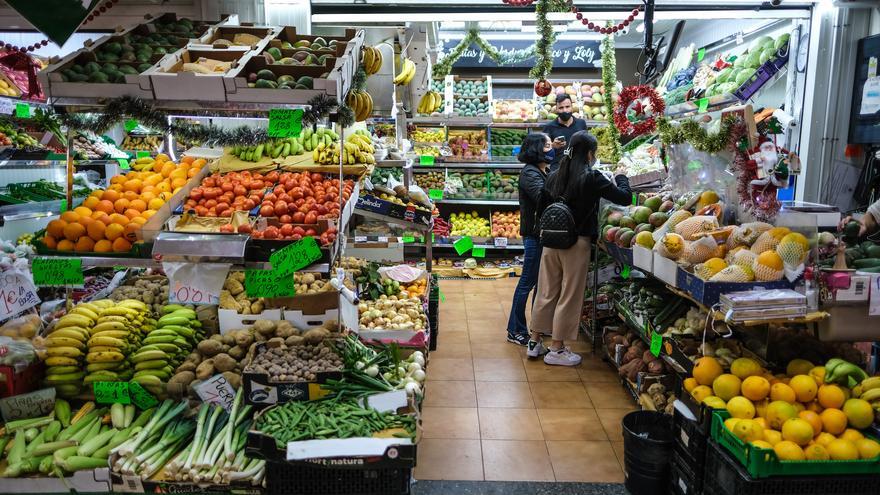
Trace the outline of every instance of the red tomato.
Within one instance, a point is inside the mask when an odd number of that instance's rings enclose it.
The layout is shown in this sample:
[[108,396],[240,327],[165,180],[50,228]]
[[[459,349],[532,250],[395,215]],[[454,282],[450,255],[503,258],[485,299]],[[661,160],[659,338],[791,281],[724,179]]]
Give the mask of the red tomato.
[[292,219],[291,215],[287,214],[289,215],[282,215],[278,218],[281,223],[288,224],[292,223]]
[[277,195],[280,195],[284,193],[286,193],[286,191],[284,187],[279,185],[280,186],[275,186],[271,192]]
[[217,201],[213,199],[210,199],[205,202],[205,206],[210,209],[213,208],[215,208],[217,204]]
[[265,179],[266,181],[273,182],[273,183],[278,182],[279,178],[279,174],[277,171],[273,171],[266,174]]
[[216,184],[215,180],[211,177],[205,177],[207,178],[203,179],[202,185],[206,187],[214,187]]
[[304,223],[307,224],[316,224],[317,222],[317,215],[313,212],[308,212],[305,216]]
[[220,189],[224,192],[232,192],[234,189],[234,185],[230,182],[225,182],[221,184]]
[[294,201],[294,203],[296,206],[298,208],[305,204],[305,200],[303,198],[299,198]]
[[274,216],[274,210],[273,206],[269,205],[265,205],[260,208],[260,215],[264,217],[269,217]]
[[219,216],[222,217],[231,217],[234,212],[234,210],[232,209],[227,209],[220,212]]
[[279,233],[278,228],[273,226],[268,226],[263,233],[264,238],[269,239],[275,239],[278,237]]
[[291,179],[284,182],[283,187],[283,188],[289,191],[294,188],[297,187],[297,183],[295,180]]
[[265,186],[262,180],[255,180],[251,182],[249,189],[254,190],[259,190],[264,188]]
[[316,210],[319,215],[324,215],[328,213],[328,210],[326,206],[322,205],[318,205]]
[[238,185],[234,187],[233,191],[236,196],[242,197],[246,196],[248,191],[247,188],[241,185]]
[[192,189],[189,196],[191,200],[197,201],[201,199],[203,195],[203,191],[201,188],[197,187]]
[[278,199],[276,195],[272,193],[268,193],[270,194],[266,194],[263,198],[264,201],[269,201],[273,203],[274,204]]
[[238,226],[237,231],[238,233],[247,234],[252,232],[252,228],[250,224],[243,224]]
[[318,182],[323,180],[323,178],[322,174],[318,173],[312,173],[311,178],[312,181],[314,182]]
[[315,230],[310,228],[311,229],[306,230],[305,235],[307,236],[311,236],[313,237],[317,235],[316,231]]
[[243,209],[248,210],[254,209],[253,208],[257,205],[254,201],[250,199],[247,199],[243,201],[242,206],[243,204]]
[[280,227],[279,231],[282,236],[290,236],[293,234],[294,230],[293,226],[289,224],[285,224]]
[[280,200],[275,203],[274,208],[275,214],[279,216],[286,215],[288,212],[288,206],[286,202]]
[[296,211],[296,212],[292,214],[292,222],[297,224],[301,224],[304,222],[305,218],[305,214],[304,212]]
[[290,197],[294,200],[297,200],[304,197],[304,193],[302,188],[296,187],[290,189],[289,192]]
[[252,194],[247,197],[256,204],[261,202],[263,198],[262,199],[262,195],[258,194]]
[[234,227],[230,224],[225,224],[220,226],[219,231],[219,232],[224,233],[233,233],[234,231]]
[[257,239],[262,239],[263,237],[263,233],[260,231],[254,231],[251,233],[251,237]]
[[279,200],[282,201],[289,203],[292,202],[292,198],[287,194],[286,193],[278,196]]
[[221,202],[216,204],[216,210],[219,214],[220,213],[229,209],[229,204],[225,202]]
[[302,236],[297,234],[295,234],[291,237],[293,241],[298,241],[302,239]]
[[294,229],[294,234],[302,236],[306,235],[305,234],[305,230],[300,226],[295,226]]
[[204,206],[197,206],[195,209],[197,216],[207,216],[208,210],[208,208]]

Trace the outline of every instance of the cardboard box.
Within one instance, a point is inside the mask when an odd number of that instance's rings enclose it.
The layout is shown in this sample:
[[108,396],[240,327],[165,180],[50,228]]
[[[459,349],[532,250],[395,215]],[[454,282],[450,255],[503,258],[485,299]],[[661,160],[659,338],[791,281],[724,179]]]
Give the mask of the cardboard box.
[[708,282],[701,279],[695,275],[679,267],[677,277],[677,286],[690,294],[692,298],[707,307],[711,307],[718,302],[721,294],[731,292],[748,291],[746,290],[793,288],[793,284],[785,279],[779,281],[769,282],[764,281],[760,282],[734,283],[736,282]]
[[330,49],[318,50],[314,50],[310,48],[298,48],[294,50],[307,50],[317,54],[332,53],[337,53],[340,57],[344,51],[347,44],[358,35],[356,29],[345,29],[345,33],[341,36],[320,36],[301,34],[297,34],[295,26],[285,26],[279,30],[275,37],[270,40],[267,47],[276,47],[281,48],[283,42],[287,42],[293,45],[299,41],[305,40],[311,43],[317,38],[322,38],[328,43],[332,40],[337,41],[337,47],[341,46],[342,51],[335,51]]
[[[222,49],[212,49],[202,50],[183,48],[172,54],[168,55],[146,73],[151,81],[155,98],[161,100],[226,101],[227,85],[230,81],[225,76],[234,71],[246,52],[238,50]],[[203,74],[188,72],[180,72],[184,63],[193,63],[201,57],[231,63],[230,69],[223,73]]]
[[268,492],[261,486],[252,486],[248,480],[242,480],[229,485],[221,485],[205,482],[197,483],[168,480],[163,477],[164,470],[160,470],[158,474],[148,480],[142,480],[136,475],[124,475],[114,472],[110,473],[110,484],[114,493],[180,493],[204,495],[229,495],[233,493],[237,495],[258,495]]
[[177,22],[178,18],[175,12],[168,12],[155,17],[149,14],[144,16],[147,22],[141,25],[153,32],[165,35],[177,35],[181,47],[185,46],[189,43],[194,42],[208,32],[215,25],[227,22],[230,16],[224,16],[218,21],[189,20],[193,26],[197,38],[186,38],[182,37],[176,32],[169,31],[164,25]]
[[386,343],[394,342],[403,347],[409,347],[419,349],[427,348],[429,341],[429,336],[427,330],[430,326],[430,320],[426,330],[403,330],[361,329],[359,325],[359,312],[357,306],[352,303],[343,297],[339,297],[339,309],[343,326],[358,334],[360,339],[366,342],[375,341]]
[[[329,392],[321,388],[321,384],[329,380],[337,380],[343,377],[342,371],[329,371],[317,373],[314,381],[273,381],[268,374],[256,372],[248,369],[249,363],[242,372],[242,384],[244,391],[245,403],[259,406],[277,404],[292,401],[301,401],[322,399]],[[258,354],[266,345],[262,343],[257,345],[254,356]]]
[[653,272],[654,255],[653,251],[638,245],[636,245],[632,248],[633,256],[633,262],[634,266],[648,272]]
[[[90,62],[96,62],[103,66],[103,62],[98,62],[96,55],[92,50],[113,39],[118,39],[118,36],[112,35],[103,38],[91,46],[91,50],[84,48],[72,53],[38,73],[39,81],[46,95],[51,98],[64,97],[95,97],[112,98],[124,96],[131,96],[146,99],[154,99],[150,78],[146,75],[148,71],[135,75],[126,74],[124,82],[116,83],[78,82],[64,81],[61,71],[69,68],[75,64],[84,66]],[[165,55],[153,55],[147,63],[156,64]]]
[[678,272],[679,268],[676,262],[662,256],[658,252],[653,252],[653,265],[652,267],[654,276],[672,287],[678,287]]
[[222,309],[218,309],[219,328],[222,335],[230,331],[250,326],[257,320],[263,319],[277,321],[281,320],[282,314],[280,309],[267,309],[256,315],[249,315],[239,314],[236,310]]
[[99,468],[91,470],[76,471],[67,477],[61,478],[53,476],[48,476],[13,478],[4,478],[0,494],[38,494],[42,495],[56,493],[87,493],[94,494],[111,492],[109,468]]
[[359,195],[354,208],[421,225],[429,228],[432,224],[431,212],[389,202],[372,195]]
[[[253,50],[259,52],[263,49],[268,42],[277,32],[278,28],[267,26],[256,26],[247,23],[243,23],[238,26],[221,25],[213,27],[196,41],[190,43],[190,47],[194,49],[225,48],[238,51],[246,51]],[[218,44],[217,40],[223,39],[233,41],[236,34],[248,34],[261,39],[251,45],[232,45]]]
[[[318,94],[336,95],[338,90],[334,69],[341,64],[341,58],[329,58],[323,66],[311,65],[299,65],[269,64],[263,55],[254,53],[234,71],[225,76],[229,90],[227,98],[230,101],[289,104],[304,104]],[[313,89],[253,88],[248,86],[248,75],[264,69],[269,69],[277,76],[289,75],[298,80],[305,75],[313,78]]]

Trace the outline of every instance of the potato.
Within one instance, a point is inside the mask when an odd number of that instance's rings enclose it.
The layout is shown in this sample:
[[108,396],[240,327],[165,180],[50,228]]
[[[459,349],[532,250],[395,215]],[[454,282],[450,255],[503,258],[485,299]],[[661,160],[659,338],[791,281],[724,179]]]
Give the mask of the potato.
[[204,380],[210,378],[214,373],[214,359],[208,359],[199,364],[195,373],[196,377],[200,380]]
[[224,345],[227,346],[235,346],[236,342],[233,336],[227,333],[227,334],[221,336],[221,340]]
[[296,335],[291,335],[285,339],[285,344],[289,346],[299,346],[305,344],[305,340],[302,336]]
[[178,366],[177,370],[177,374],[178,373],[186,371],[193,372],[197,369],[197,364],[189,361],[187,361]]
[[326,339],[330,337],[330,333],[327,328],[321,327],[317,327],[310,330],[303,335],[304,341],[308,344],[318,344],[322,342]]
[[227,353],[231,357],[237,361],[241,361],[247,353],[246,348],[241,347],[237,346],[232,346]]
[[233,388],[237,390],[241,385],[241,378],[240,374],[229,371],[222,373],[222,374],[227,381]]
[[234,359],[227,354],[221,353],[215,356],[213,360],[213,368],[219,372],[225,372],[234,369],[237,363]]
[[249,347],[254,340],[254,335],[250,330],[246,329],[241,329],[231,333],[237,346],[247,349],[245,348]]
[[190,384],[195,380],[196,376],[192,371],[179,371],[167,382],[167,390],[170,395],[180,398],[185,395]]
[[258,333],[263,335],[268,336],[272,335],[276,329],[276,324],[274,321],[266,320],[256,320],[253,325],[253,329]]
[[200,353],[208,357],[211,357],[223,352],[223,344],[216,340],[211,339],[202,341],[196,346]]

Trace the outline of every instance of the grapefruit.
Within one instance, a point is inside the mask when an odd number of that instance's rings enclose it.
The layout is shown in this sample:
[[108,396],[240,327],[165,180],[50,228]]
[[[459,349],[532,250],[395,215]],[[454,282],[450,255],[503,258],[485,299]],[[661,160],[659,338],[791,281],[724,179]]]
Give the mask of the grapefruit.
[[743,396],[752,401],[761,401],[768,396],[770,389],[770,384],[766,379],[760,376],[748,376],[742,383],[741,387]]
[[806,446],[813,439],[814,433],[813,429],[809,422],[799,418],[793,418],[788,420],[783,424],[782,435],[785,440],[791,441],[801,446]]
[[734,426],[733,431],[732,431],[735,436],[744,442],[750,442],[764,439],[763,436],[764,429],[755,421],[748,419],[740,419]]
[[755,408],[751,401],[742,396],[737,396],[730,399],[726,404],[728,412],[735,418],[746,419],[752,419],[755,415]]
[[824,409],[820,415],[823,425],[823,430],[832,435],[839,435],[845,431],[847,424],[847,417],[841,410],[833,408]]
[[775,430],[769,429],[764,429],[764,440],[771,444],[771,445],[775,445],[783,440],[781,432]]
[[805,374],[803,375],[797,375],[792,378],[789,383],[789,387],[794,391],[798,402],[810,402],[816,397],[818,386],[815,381],[811,376]]
[[802,411],[798,413],[798,418],[799,418],[809,423],[813,430],[814,436],[822,432],[823,426],[821,419],[818,413],[811,411]]
[[859,459],[859,451],[855,443],[848,440],[836,439],[828,443],[826,448],[832,460],[854,460]]
[[805,458],[808,460],[830,460],[830,455],[824,446],[817,444],[813,444],[804,449]]
[[723,400],[727,401],[740,394],[741,384],[741,380],[733,374],[722,374],[713,381],[712,387],[714,394]]
[[857,429],[864,429],[871,425],[874,419],[874,412],[870,403],[862,399],[852,398],[844,402],[843,411],[847,418],[850,426]]
[[796,401],[796,394],[792,388],[784,383],[779,382],[772,385],[770,391],[770,397],[772,401],[782,401],[792,403]]
[[864,438],[858,440],[855,442],[861,459],[873,459],[880,455],[880,443],[874,440]]
[[742,357],[732,361],[730,368],[732,374],[743,380],[749,377],[762,374],[762,367],[758,362],[750,358]]
[[693,376],[700,386],[701,385],[708,386],[713,384],[714,380],[723,374],[723,369],[718,361],[712,357],[701,357],[696,362],[693,369]]
[[793,442],[784,440],[774,445],[774,451],[780,460],[797,461],[805,459],[805,455],[801,447]]

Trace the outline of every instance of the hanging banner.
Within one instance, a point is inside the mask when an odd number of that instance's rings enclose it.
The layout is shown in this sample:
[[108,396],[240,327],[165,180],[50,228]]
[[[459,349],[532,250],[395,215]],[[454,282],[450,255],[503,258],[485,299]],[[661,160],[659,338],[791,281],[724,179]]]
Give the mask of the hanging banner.
[[[553,69],[586,68],[601,68],[600,40],[568,40],[562,39],[555,42],[553,49]],[[473,43],[454,64],[452,68],[493,68],[499,66]],[[485,39],[500,52],[510,52],[531,48],[535,41],[527,40],[511,40]],[[440,48],[444,55],[454,48],[461,40],[462,36],[455,37],[443,37],[440,41]],[[502,66],[512,68],[530,68],[535,65],[534,57],[512,64]]]
[[7,0],[6,3],[22,16],[50,40],[61,46],[65,43],[100,1],[98,0]]

